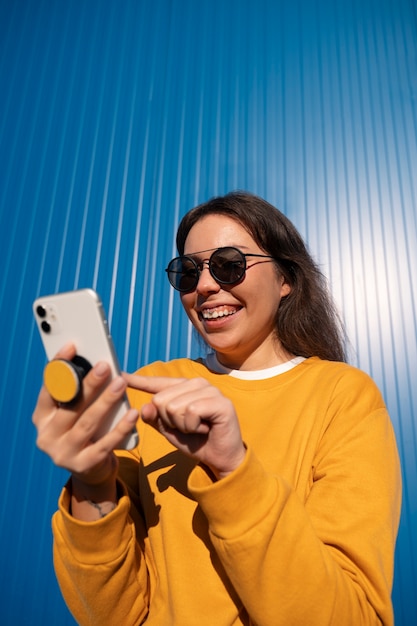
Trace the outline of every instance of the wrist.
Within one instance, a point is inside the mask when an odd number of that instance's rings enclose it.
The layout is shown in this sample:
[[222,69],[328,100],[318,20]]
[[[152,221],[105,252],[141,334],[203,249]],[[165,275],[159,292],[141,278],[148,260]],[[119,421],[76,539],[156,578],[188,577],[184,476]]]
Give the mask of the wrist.
[[83,521],[96,521],[104,517],[110,513],[116,508],[119,497],[116,479],[116,474],[113,474],[100,482],[96,483],[85,482],[84,478],[76,475],[71,476],[71,511],[72,516]]
[[212,475],[214,475],[215,479],[218,480],[225,478],[234,472],[243,462],[245,458],[246,454],[246,448],[244,443],[242,447],[236,454],[232,459],[231,458],[225,467],[219,468],[209,467],[210,471]]
[[118,471],[118,460],[114,453],[111,453],[99,464],[85,471],[81,472],[72,471],[71,477],[75,484],[81,485],[85,485],[86,488],[99,488],[107,484],[115,481]]
[[79,501],[90,500],[98,503],[108,501],[117,501],[117,492],[116,477],[112,477],[104,482],[97,484],[93,484],[85,483],[76,476],[72,475],[71,479],[72,493],[72,497]]

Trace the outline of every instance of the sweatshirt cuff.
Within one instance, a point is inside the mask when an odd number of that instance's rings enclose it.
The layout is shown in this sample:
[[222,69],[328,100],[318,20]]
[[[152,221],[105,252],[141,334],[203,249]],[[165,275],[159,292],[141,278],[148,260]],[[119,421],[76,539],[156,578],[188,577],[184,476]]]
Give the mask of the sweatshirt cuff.
[[64,542],[76,560],[85,564],[106,563],[108,554],[109,560],[114,560],[126,550],[127,545],[134,535],[133,522],[129,519],[130,502],[124,485],[118,481],[118,491],[121,495],[117,507],[104,517],[96,521],[86,522],[75,518],[70,514],[71,488],[69,482],[62,490],[58,503],[59,510],[55,513],[52,519],[52,524],[56,542]]
[[188,480],[188,487],[191,493],[201,507],[209,522],[211,532],[221,538],[228,539],[242,535],[258,524],[267,514],[277,501],[280,484],[278,478],[268,474],[251,449],[248,448],[243,463],[233,472],[221,480],[214,482],[202,466],[198,465],[192,470]]

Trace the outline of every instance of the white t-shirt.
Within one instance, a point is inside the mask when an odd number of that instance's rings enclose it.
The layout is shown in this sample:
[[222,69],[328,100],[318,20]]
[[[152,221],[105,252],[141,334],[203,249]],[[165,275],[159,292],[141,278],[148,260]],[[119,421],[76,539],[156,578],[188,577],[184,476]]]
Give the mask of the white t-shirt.
[[288,371],[296,366],[306,359],[300,356],[295,357],[291,360],[275,366],[260,370],[251,371],[230,369],[224,366],[219,362],[215,353],[211,353],[206,356],[205,362],[206,366],[213,372],[227,374],[233,377],[245,380],[258,380],[267,379],[278,375]]

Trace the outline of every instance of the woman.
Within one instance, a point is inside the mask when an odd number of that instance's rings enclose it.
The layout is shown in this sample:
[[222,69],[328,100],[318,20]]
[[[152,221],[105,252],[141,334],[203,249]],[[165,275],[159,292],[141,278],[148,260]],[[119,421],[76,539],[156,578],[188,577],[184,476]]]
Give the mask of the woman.
[[[394,548],[400,512],[400,474],[394,434],[380,393],[366,374],[344,363],[343,338],[324,281],[294,226],[279,211],[261,199],[246,193],[232,193],[194,208],[182,219],[177,236],[178,257],[167,266],[168,279],[177,290],[190,321],[212,351],[204,359],[157,362],[106,387],[107,364],[97,364],[84,381],[84,405],[77,410],[59,409],[43,389],[34,415],[39,447],[72,473],[53,520],[55,568],[66,601],[79,624],[221,625],[254,624],[261,626],[393,625],[391,594]],[[113,431],[95,443],[90,442],[100,421],[127,387],[133,408]],[[137,420],[140,444],[134,451],[112,453]],[[66,345],[59,356],[71,359],[75,349]]]

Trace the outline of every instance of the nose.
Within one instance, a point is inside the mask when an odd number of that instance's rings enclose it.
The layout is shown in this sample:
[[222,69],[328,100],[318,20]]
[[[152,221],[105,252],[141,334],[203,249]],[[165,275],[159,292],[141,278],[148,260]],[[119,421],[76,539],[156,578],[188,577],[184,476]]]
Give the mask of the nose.
[[216,292],[220,290],[220,286],[212,276],[209,270],[209,263],[207,259],[201,263],[200,269],[199,267],[200,272],[198,282],[196,288],[197,293],[204,294]]

